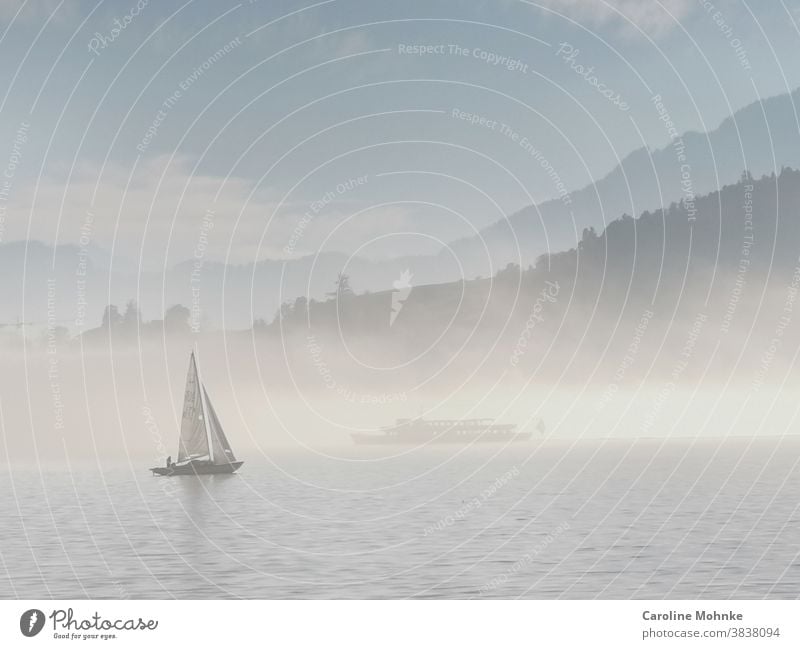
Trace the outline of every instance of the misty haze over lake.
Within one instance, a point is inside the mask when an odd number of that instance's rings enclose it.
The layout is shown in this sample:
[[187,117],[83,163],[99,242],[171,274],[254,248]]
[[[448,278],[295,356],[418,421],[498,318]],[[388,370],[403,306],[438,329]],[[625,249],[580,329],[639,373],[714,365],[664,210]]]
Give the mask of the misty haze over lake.
[[[3,97],[0,101],[0,481],[0,598],[783,598],[797,595],[798,354],[800,350],[800,68],[796,65],[800,0],[767,5],[641,2],[376,3],[365,0],[280,2],[99,5],[14,0],[0,6]],[[230,475],[179,475],[201,469]]]

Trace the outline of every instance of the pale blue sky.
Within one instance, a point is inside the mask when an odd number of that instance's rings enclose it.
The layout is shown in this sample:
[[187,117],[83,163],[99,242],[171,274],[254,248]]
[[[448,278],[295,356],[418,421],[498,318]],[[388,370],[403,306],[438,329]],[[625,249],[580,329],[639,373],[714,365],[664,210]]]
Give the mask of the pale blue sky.
[[[142,2],[142,8],[113,39],[114,21],[136,12],[137,0],[107,2],[30,0],[2,3],[0,161],[12,153],[20,123],[30,124],[11,183],[1,240],[30,238],[76,242],[91,210],[91,241],[133,258],[144,248],[171,262],[192,256],[205,210],[214,211],[215,229],[207,256],[244,261],[280,254],[311,204],[333,190],[335,197],[308,224],[292,253],[312,252],[331,234],[325,246],[375,256],[436,249],[437,242],[463,236],[531,202],[556,195],[552,180],[508,132],[453,118],[453,108],[506,124],[535,147],[573,190],[609,173],[619,159],[644,144],[658,148],[669,140],[650,99],[660,93],[680,131],[714,129],[729,113],[762,97],[786,92],[800,86],[798,2],[750,2],[718,0],[710,12],[703,1],[677,0],[669,2],[546,0],[538,4],[509,0],[491,2],[335,0],[327,2]],[[573,67],[594,66],[593,75],[631,106],[626,112],[613,105]],[[445,46],[423,57],[400,53],[400,45]],[[481,56],[506,57],[520,62],[514,71],[492,64]],[[362,175],[369,178],[355,189],[336,192],[337,184]],[[561,42],[581,51],[570,61],[557,54]],[[228,43],[229,50],[198,74],[194,71]],[[452,55],[450,44],[469,49],[467,56]],[[384,237],[402,231],[419,232],[421,237]],[[747,66],[734,52],[740,42]]]

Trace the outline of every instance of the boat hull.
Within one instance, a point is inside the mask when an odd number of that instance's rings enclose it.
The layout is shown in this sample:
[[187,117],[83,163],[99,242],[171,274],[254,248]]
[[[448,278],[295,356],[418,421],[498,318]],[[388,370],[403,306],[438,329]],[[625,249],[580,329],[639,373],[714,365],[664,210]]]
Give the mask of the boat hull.
[[243,461],[221,464],[199,463],[196,462],[183,465],[174,465],[170,467],[155,467],[150,469],[155,476],[170,477],[174,476],[189,475],[232,474],[243,465]]

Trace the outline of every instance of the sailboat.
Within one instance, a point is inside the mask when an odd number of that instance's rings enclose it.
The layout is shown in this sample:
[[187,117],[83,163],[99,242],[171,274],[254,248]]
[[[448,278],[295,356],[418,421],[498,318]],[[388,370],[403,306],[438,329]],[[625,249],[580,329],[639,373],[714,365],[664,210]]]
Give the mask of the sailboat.
[[177,461],[173,463],[169,458],[166,466],[150,468],[154,475],[163,476],[211,474],[233,473],[244,463],[236,459],[200,378],[194,352],[192,350],[187,377],[183,408]]

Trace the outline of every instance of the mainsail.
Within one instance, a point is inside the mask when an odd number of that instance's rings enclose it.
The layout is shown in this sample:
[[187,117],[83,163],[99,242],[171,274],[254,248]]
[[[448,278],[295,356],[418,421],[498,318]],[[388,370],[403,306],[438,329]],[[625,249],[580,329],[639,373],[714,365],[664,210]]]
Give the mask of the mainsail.
[[177,462],[209,456],[209,447],[202,393],[195,357],[192,352],[190,360],[185,392],[180,435]]
[[187,379],[179,445],[178,463],[195,459],[209,460],[212,464],[228,464],[236,461],[235,457],[206,391],[201,382],[194,353],[192,352]]

